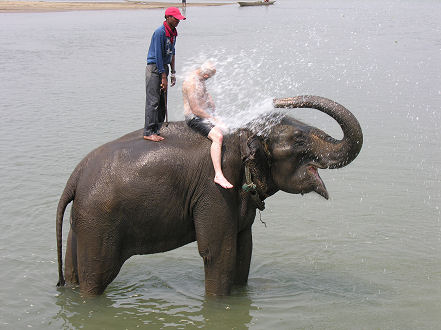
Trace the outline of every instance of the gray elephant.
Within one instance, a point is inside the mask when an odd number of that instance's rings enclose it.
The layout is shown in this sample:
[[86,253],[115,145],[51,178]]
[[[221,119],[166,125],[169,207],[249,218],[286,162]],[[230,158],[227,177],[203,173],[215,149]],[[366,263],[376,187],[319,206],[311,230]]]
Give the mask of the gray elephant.
[[192,131],[184,122],[172,122],[160,132],[167,139],[160,143],[151,143],[143,140],[141,130],[130,133],[91,152],[78,164],[69,179],[58,204],[56,223],[59,287],[65,284],[62,266],[62,232],[63,216],[67,205],[72,201],[71,222],[65,259],[65,274],[67,283],[78,284],[82,293],[88,295],[100,295],[117,275],[124,262],[131,256],[164,252],[180,247],[196,240],[204,264],[206,294],[229,295],[232,285],[243,285],[247,282],[252,251],[252,225],[258,208],[263,210],[265,199],[280,190],[290,193],[302,194],[314,191],[327,199],[328,193],[318,173],[318,169],[343,167],[355,159],[362,147],[363,134],[358,121],[346,108],[328,99],[315,96],[300,96],[292,98],[273,100],[276,108],[313,108],[328,114],[338,122],[344,134],[342,140],[337,140],[318,129],[286,116],[265,135],[257,135],[247,128],[225,136],[222,165],[224,173],[233,185],[234,189],[224,189],[213,182],[214,172],[209,153],[211,141]]

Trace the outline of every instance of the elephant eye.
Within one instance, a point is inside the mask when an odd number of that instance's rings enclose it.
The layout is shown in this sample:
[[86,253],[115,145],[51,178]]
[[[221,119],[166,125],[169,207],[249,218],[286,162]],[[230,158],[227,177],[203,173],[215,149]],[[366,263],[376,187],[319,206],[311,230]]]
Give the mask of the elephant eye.
[[324,139],[326,142],[335,143],[337,140],[332,137],[328,135],[328,137],[327,135]]
[[293,137],[296,138],[298,138],[302,136],[303,134],[301,130],[295,130],[293,133]]

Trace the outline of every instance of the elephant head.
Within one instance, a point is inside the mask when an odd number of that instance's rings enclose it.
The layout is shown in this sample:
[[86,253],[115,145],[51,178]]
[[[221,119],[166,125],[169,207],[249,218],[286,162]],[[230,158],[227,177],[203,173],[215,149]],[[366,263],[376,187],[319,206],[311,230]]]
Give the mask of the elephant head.
[[318,169],[333,168],[339,168],[345,166],[355,159],[362,147],[363,137],[361,128],[356,118],[343,106],[331,100],[316,96],[299,96],[294,98],[274,99],[274,107],[279,108],[314,108],[329,115],[337,121],[344,134],[342,140],[336,140],[321,130],[310,126],[286,116],[280,122],[271,129],[265,141],[270,161],[271,180],[278,189],[290,193],[298,193],[303,194],[313,191],[328,199],[329,195],[325,186],[318,173]]

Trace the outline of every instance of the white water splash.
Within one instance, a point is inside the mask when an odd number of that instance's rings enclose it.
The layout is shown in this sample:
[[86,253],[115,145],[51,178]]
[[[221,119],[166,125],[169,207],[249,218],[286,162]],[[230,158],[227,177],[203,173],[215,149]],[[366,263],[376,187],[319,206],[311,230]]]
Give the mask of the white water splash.
[[[220,118],[227,127],[230,133],[242,128],[246,127],[251,129],[260,135],[267,133],[271,127],[279,122],[284,114],[274,108],[272,99],[276,96],[277,86],[283,78],[291,87],[297,85],[291,81],[286,81],[287,77],[277,77],[273,74],[262,74],[262,72],[270,72],[266,55],[255,49],[240,52],[235,54],[228,54],[226,50],[219,50],[210,54],[201,53],[185,65],[181,79],[185,79],[190,73],[198,68],[203,63],[208,60],[214,63],[217,71],[215,75],[206,82],[208,92],[212,95],[216,108],[216,116]],[[258,77],[266,77],[257,81]]]

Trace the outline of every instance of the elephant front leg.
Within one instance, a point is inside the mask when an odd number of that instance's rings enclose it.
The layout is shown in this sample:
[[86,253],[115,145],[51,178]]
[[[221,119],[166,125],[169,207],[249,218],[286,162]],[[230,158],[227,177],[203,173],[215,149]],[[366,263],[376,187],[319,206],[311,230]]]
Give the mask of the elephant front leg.
[[205,279],[205,288],[206,294],[215,295],[229,295],[234,281],[234,276],[236,261],[236,239],[232,237],[228,237],[218,241],[211,242],[207,245],[198,243],[199,252],[204,261]]
[[236,285],[246,285],[248,279],[251,259],[252,251],[252,232],[251,227],[245,230],[244,230],[238,234],[237,241],[237,252],[235,272],[234,283]]
[[206,294],[217,295],[229,295],[234,281],[234,275],[236,263],[237,245],[237,219],[233,211],[234,207],[233,202],[218,205],[215,209],[210,202],[203,201],[200,206],[195,208],[194,213],[194,220],[199,253],[203,259],[205,274],[205,284]]

